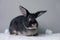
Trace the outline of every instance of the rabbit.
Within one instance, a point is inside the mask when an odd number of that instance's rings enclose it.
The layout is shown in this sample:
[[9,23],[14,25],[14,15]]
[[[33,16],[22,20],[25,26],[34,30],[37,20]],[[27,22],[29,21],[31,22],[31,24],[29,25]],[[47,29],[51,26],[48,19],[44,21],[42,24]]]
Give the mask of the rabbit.
[[40,16],[46,12],[46,10],[42,11],[38,11],[35,13],[30,13],[27,9],[22,6],[19,6],[19,8],[21,12],[23,15],[18,16],[12,19],[11,23],[10,21],[9,30],[10,35],[11,34],[20,35],[20,34],[28,36],[33,36],[38,34],[38,23],[36,19],[36,18]]

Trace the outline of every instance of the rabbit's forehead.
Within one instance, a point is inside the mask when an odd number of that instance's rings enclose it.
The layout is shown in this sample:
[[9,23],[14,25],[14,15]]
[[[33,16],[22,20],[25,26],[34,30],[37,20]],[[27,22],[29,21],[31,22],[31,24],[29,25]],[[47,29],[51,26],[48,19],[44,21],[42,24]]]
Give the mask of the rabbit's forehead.
[[28,20],[30,21],[34,19],[35,19],[34,14],[33,16],[32,14],[28,16]]
[[27,17],[30,18],[34,18],[36,17],[32,14],[31,14]]

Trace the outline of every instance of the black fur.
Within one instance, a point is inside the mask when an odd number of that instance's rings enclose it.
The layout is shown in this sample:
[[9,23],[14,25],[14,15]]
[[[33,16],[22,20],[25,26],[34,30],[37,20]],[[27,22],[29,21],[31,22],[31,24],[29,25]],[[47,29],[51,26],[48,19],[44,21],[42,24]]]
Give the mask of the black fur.
[[[32,31],[30,32],[32,32],[36,30],[38,30],[38,21],[37,23],[36,18],[42,14],[43,14],[47,11],[39,11],[35,13],[31,13],[25,8],[21,6],[18,7],[20,8],[22,15],[23,13],[23,15],[15,17],[11,22],[9,28],[10,35],[11,34],[18,34],[19,31],[22,35],[24,30],[24,32]],[[33,27],[32,24],[35,25],[36,23],[36,29],[26,29],[30,27],[32,28]],[[33,35],[38,34],[36,33],[34,34],[27,34],[29,35]],[[17,33],[14,32],[15,30],[16,32]],[[24,33],[24,35],[25,35],[25,34]]]

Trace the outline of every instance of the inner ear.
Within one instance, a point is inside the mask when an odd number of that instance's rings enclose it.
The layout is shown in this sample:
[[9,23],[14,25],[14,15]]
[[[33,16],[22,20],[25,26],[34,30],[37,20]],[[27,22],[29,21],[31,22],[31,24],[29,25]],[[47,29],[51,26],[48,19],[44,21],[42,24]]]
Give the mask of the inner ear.
[[25,16],[27,16],[29,13],[29,11],[25,8],[23,6],[19,6],[20,9],[22,14]]

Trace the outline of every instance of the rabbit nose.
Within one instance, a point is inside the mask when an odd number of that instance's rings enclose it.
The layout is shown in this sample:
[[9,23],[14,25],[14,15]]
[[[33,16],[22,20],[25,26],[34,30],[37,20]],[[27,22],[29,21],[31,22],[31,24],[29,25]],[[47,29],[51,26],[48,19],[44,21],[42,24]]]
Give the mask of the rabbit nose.
[[37,24],[35,23],[31,25],[34,27],[36,27]]

